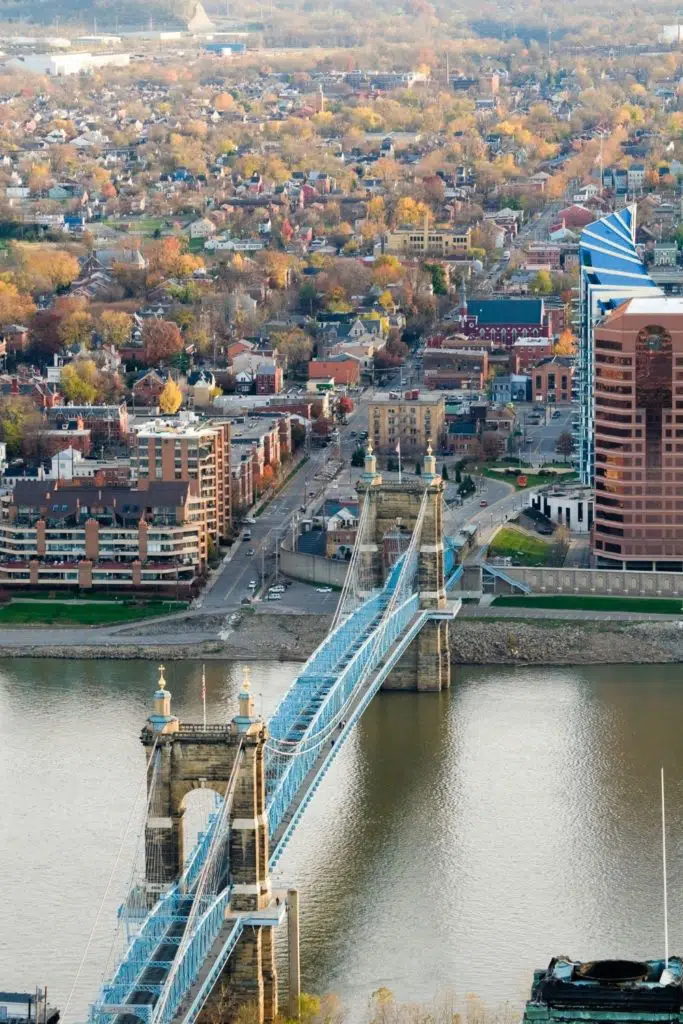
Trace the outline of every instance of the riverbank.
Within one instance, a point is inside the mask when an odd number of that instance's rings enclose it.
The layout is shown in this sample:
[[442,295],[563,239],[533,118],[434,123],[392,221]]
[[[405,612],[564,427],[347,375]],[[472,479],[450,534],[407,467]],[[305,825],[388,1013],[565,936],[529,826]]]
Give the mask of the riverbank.
[[[324,614],[265,613],[245,615],[232,627],[223,615],[196,613],[148,624],[143,623],[109,630],[0,630],[0,657],[84,658],[89,659],[207,660],[305,662],[327,634],[332,617]],[[580,619],[514,617],[509,614],[497,618],[493,607],[480,619],[470,606],[451,626],[451,660],[453,665],[534,665],[659,664],[683,662],[683,632],[678,619],[620,620],[613,615]]]

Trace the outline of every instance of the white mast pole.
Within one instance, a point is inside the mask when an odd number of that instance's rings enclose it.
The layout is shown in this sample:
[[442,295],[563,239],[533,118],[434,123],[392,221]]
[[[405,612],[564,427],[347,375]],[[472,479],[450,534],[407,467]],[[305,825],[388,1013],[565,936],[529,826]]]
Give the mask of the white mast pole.
[[665,969],[668,968],[669,952],[668,917],[667,867],[666,836],[665,796],[664,769],[662,765],[661,770],[661,806],[662,828],[662,852],[663,876],[664,928],[665,950]]

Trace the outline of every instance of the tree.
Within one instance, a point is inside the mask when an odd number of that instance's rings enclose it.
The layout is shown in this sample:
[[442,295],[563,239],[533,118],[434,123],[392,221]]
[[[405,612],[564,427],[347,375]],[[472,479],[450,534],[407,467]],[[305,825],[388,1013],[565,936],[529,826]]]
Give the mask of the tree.
[[30,295],[20,292],[14,283],[0,280],[0,326],[5,326],[14,323],[20,324],[28,320],[35,312],[36,308]]
[[458,488],[458,494],[464,499],[476,492],[476,486],[470,475],[465,475]]
[[358,468],[362,468],[364,466],[365,456],[365,452],[363,448],[359,446],[353,451],[351,458],[351,466]]
[[105,310],[101,314],[99,322],[99,331],[104,344],[119,348],[125,345],[130,341],[133,325],[133,318],[126,312],[114,310]]
[[403,275],[403,268],[401,262],[397,257],[390,254],[379,255],[373,265],[372,275],[373,283],[378,285],[384,288],[388,285],[399,281]]
[[572,356],[576,353],[576,339],[570,329],[564,329],[553,349],[553,355]]
[[178,384],[170,377],[169,377],[159,397],[159,407],[162,412],[168,414],[172,414],[176,413],[182,404],[183,396]]
[[422,464],[421,460],[417,460],[415,464],[415,475],[417,476],[421,476],[422,472]]
[[32,401],[28,397],[20,396],[8,396],[0,399],[0,435],[7,447],[7,454],[11,457],[17,457],[29,442],[31,435],[40,428],[40,416]]
[[556,440],[555,451],[565,459],[571,458],[574,448],[574,439],[570,431],[563,431]]
[[261,475],[261,482],[264,489],[266,489],[273,485],[274,477],[274,471],[271,465],[265,465],[263,471]]
[[82,348],[88,348],[92,340],[94,321],[92,316],[85,308],[75,310],[64,317],[58,327],[58,335],[63,344],[68,347],[75,346]]
[[142,332],[143,349],[145,362],[151,366],[167,362],[183,350],[183,338],[177,324],[169,321],[152,319],[145,323]]
[[291,429],[292,446],[294,451],[296,451],[305,443],[306,435],[306,429],[303,424],[295,420],[292,422]]
[[353,411],[354,406],[351,398],[344,396],[339,399],[337,405],[337,409],[339,414],[344,417]]
[[445,463],[442,467],[442,469],[441,476],[444,481],[448,481],[449,479],[448,469]]
[[307,361],[310,357],[312,349],[312,340],[304,331],[298,328],[293,328],[273,335],[273,345],[281,356],[286,359],[289,365],[295,365],[301,362]]
[[68,252],[50,247],[21,243],[12,245],[12,256],[18,267],[17,272],[18,281],[26,290],[36,294],[55,291],[68,287],[80,274],[80,266],[77,259]]
[[481,447],[482,445],[482,455],[485,460],[493,461],[499,458],[503,453],[505,443],[501,434],[496,431],[487,431],[482,436]]
[[100,385],[99,373],[94,360],[85,358],[74,360],[66,365],[62,370],[60,378],[60,388],[65,398],[69,401],[78,404],[92,404],[97,398]]
[[448,281],[446,272],[444,268],[441,264],[430,264],[425,266],[431,275],[433,291],[435,295],[443,296],[448,294]]
[[546,270],[539,270],[532,279],[530,285],[530,289],[533,294],[544,295],[549,295],[552,291],[552,278],[550,272]]

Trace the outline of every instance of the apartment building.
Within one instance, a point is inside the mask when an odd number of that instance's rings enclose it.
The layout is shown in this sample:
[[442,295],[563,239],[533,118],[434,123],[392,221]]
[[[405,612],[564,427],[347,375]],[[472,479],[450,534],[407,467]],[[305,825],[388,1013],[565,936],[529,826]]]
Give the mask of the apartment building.
[[253,475],[253,486],[258,489],[262,481],[265,467],[270,467],[275,473],[279,469],[284,457],[291,452],[291,417],[287,415],[281,415],[277,417],[263,416],[237,417],[232,424],[232,445],[235,452],[249,453],[252,461]]
[[190,481],[161,482],[145,480],[138,486],[100,486],[90,481],[62,481],[46,480],[19,482],[0,512],[0,587],[100,588],[150,591],[181,596],[195,592],[207,561],[207,501],[194,494]]
[[207,522],[209,534],[215,544],[229,537],[232,522],[231,486],[231,426],[227,420],[201,420],[191,413],[175,418],[152,420],[136,428],[131,458],[133,478],[139,482],[146,480],[165,481],[188,480],[193,483],[194,493],[207,501]]
[[368,418],[368,430],[375,449],[380,452],[391,453],[395,451],[399,442],[402,454],[419,454],[425,450],[429,441],[436,447],[441,444],[445,430],[445,405],[443,396],[432,393],[421,393],[416,389],[401,394],[394,392],[378,395],[369,403]]
[[55,405],[47,410],[47,422],[50,428],[61,429],[64,423],[72,422],[76,416],[82,421],[84,428],[90,430],[93,441],[99,444],[124,442],[128,439],[129,423],[128,411],[125,403],[109,405]]
[[387,252],[408,256],[425,256],[444,257],[467,254],[471,246],[471,227],[458,228],[430,226],[427,222],[420,226],[400,227],[387,233],[384,239],[384,244]]
[[598,566],[622,569],[683,571],[683,298],[654,296],[628,299],[611,312],[594,328],[595,453],[595,486],[594,553]]

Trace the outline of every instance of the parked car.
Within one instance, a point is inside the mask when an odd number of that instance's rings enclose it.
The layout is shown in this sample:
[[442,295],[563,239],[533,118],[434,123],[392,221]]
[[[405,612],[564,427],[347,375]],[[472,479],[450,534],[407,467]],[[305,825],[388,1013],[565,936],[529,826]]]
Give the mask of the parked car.
[[265,600],[270,601],[281,600],[281,593],[269,593],[265,596]]
[[256,589],[258,586],[258,584],[256,580],[251,580],[248,585],[248,588],[252,590]]
[[248,548],[246,552],[246,555],[250,557],[254,556],[256,552],[254,548]]
[[271,594],[280,593],[280,594],[284,593],[286,588],[281,585],[275,585],[270,587],[268,593]]
[[488,500],[484,499],[483,498],[480,502],[480,508],[481,506],[483,508],[488,507]]
[[251,525],[255,525],[256,521],[255,517],[250,516],[245,518],[245,523]]
[[317,587],[315,592],[322,593],[331,593],[333,592],[333,588],[331,587]]

